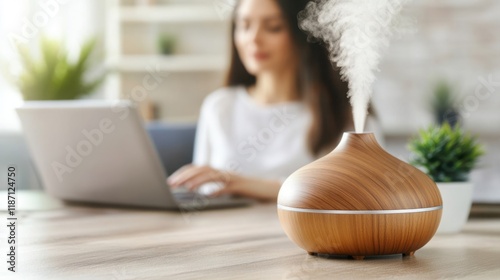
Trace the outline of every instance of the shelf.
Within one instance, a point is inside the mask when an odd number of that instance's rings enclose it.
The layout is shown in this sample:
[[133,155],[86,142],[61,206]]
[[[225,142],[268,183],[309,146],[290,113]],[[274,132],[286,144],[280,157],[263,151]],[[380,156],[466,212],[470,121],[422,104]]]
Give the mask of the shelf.
[[168,22],[172,23],[191,22],[219,22],[223,23],[226,22],[225,18],[217,13],[214,7],[206,5],[195,5],[191,6],[177,5],[175,6],[150,6],[128,7],[120,7],[119,12],[121,20],[125,22]]
[[109,63],[110,68],[122,72],[146,72],[152,68],[162,71],[169,72],[186,72],[209,71],[223,71],[226,67],[227,57],[220,55],[174,55],[170,56],[152,55],[128,55],[120,58],[113,62]]

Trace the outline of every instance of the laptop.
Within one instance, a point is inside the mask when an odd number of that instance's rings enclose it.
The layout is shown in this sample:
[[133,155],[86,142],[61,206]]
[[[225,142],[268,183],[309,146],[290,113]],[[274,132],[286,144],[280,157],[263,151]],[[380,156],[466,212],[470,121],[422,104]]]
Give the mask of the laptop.
[[178,210],[197,210],[248,205],[255,201],[250,199],[230,196],[213,197],[204,195],[198,192],[189,192],[182,189],[174,192],[166,182],[167,175],[153,143],[145,129],[136,104],[128,100],[109,101],[79,100],[77,101],[26,101],[22,107],[16,108],[38,174],[47,193],[62,200],[92,203]]

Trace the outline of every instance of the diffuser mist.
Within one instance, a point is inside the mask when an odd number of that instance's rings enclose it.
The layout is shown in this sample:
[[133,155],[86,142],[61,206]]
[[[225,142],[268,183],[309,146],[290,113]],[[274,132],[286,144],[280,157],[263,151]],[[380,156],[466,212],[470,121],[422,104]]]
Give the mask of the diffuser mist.
[[432,238],[439,226],[442,209],[442,202],[440,194],[434,182],[424,173],[387,153],[377,142],[372,133],[344,133],[342,140],[331,153],[299,169],[286,179],[280,190],[278,198],[278,213],[281,224],[285,232],[291,240],[310,254],[349,255],[356,259],[362,259],[366,256],[392,254],[412,255]]

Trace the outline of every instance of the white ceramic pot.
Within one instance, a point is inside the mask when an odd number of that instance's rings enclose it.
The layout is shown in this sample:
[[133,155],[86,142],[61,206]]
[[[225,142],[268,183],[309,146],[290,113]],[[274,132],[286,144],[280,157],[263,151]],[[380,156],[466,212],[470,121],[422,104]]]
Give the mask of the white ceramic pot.
[[443,183],[441,182],[437,184],[441,194],[443,202],[443,208],[441,222],[436,233],[445,234],[457,233],[461,231],[468,219],[472,202],[473,184],[469,182],[455,182]]

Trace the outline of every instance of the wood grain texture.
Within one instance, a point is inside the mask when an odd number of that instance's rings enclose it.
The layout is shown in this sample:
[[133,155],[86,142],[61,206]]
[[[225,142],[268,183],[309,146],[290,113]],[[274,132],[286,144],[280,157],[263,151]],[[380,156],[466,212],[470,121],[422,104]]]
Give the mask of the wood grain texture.
[[360,256],[395,254],[411,254],[425,245],[435,233],[439,224],[442,210],[417,213],[399,214],[328,214],[306,213],[289,211],[278,209],[278,214],[283,227],[289,238],[300,247],[310,253],[333,254],[341,255]]
[[[18,212],[19,226],[19,272],[15,275],[7,273],[5,264],[0,267],[0,279],[41,280],[95,279],[99,280],[208,279],[226,280],[245,279],[273,280],[340,279],[481,279],[497,279],[500,274],[500,219],[473,219],[467,223],[463,232],[456,235],[437,235],[413,257],[403,258],[399,255],[366,257],[364,261],[355,261],[341,257],[315,257],[304,254],[303,250],[290,241],[281,228],[276,211],[276,205],[272,203],[241,208],[185,213],[119,208],[90,207],[75,205],[44,211],[28,211]],[[7,242],[1,242],[0,253],[4,254]],[[5,227],[1,226],[0,235],[5,240]],[[6,211],[0,211],[0,219],[5,221]],[[0,198],[6,197],[4,192]]]
[[[435,183],[425,174],[414,167],[392,156],[379,146],[372,133],[344,133],[342,140],[331,153],[297,170],[285,181],[279,193],[278,204],[284,206],[312,210],[393,210],[427,208],[443,205],[440,194]],[[289,238],[309,253],[321,253],[350,255],[357,259],[362,259],[367,255],[392,254],[399,253],[409,255],[426,244],[431,239],[438,227],[442,211],[406,214],[343,214],[301,213],[279,208],[278,212],[283,227]]]
[[332,152],[312,163],[301,168],[292,174],[284,183],[279,194],[278,201],[280,205],[307,209],[342,210],[379,210],[424,208],[442,205],[441,196],[434,182],[424,173],[412,166],[394,157],[385,151],[377,142],[372,133],[344,133],[342,140]]

